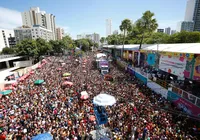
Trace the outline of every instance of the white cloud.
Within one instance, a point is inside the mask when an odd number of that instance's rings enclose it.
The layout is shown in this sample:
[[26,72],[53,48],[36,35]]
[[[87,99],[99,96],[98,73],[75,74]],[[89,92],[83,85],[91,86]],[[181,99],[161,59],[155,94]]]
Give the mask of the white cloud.
[[19,26],[22,26],[22,22],[21,13],[18,11],[9,9],[2,7],[0,7],[0,28],[5,29],[11,29],[15,28]]
[[175,29],[175,31],[178,23],[179,22],[182,20],[160,20],[159,22],[158,20],[159,27],[157,28],[163,28],[164,29],[168,27],[171,27],[171,29]]

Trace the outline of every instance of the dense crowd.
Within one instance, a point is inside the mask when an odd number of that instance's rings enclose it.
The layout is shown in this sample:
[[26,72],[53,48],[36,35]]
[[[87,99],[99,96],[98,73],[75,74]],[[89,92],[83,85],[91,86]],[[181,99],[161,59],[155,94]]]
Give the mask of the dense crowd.
[[[19,82],[15,89],[10,95],[2,96],[0,106],[0,128],[1,136],[0,140],[6,137],[6,139],[23,140],[28,140],[41,133],[48,132],[52,134],[55,140],[88,140],[93,138],[90,132],[96,129],[96,122],[89,117],[94,116],[92,98],[102,92],[113,95],[118,102],[114,105],[106,108],[108,115],[108,123],[102,126],[111,130],[112,132],[112,139],[117,140],[125,140],[152,139],[165,140],[169,139],[173,140],[178,139],[189,139],[193,140],[197,139],[198,126],[195,126],[195,121],[177,114],[173,115],[169,110],[176,110],[167,100],[154,93],[143,84],[139,82],[136,78],[127,73],[122,72],[114,65],[112,65],[110,75],[112,75],[114,80],[113,82],[107,81],[104,80],[97,69],[95,68],[93,54],[89,54],[85,59],[85,64],[84,68],[82,62],[79,58],[69,57],[56,57],[46,58],[47,63],[40,68],[35,70],[30,76],[23,81]],[[63,86],[64,78],[62,74],[66,72],[71,73],[69,80],[74,84],[71,86]],[[89,99],[85,100],[80,99],[80,93],[85,90],[89,95]],[[42,78],[45,82],[41,85],[34,85],[34,81]]]

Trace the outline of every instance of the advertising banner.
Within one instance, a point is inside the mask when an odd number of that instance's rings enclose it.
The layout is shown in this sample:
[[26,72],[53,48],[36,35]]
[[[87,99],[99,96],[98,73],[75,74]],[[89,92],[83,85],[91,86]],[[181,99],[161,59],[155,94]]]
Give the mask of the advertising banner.
[[151,66],[155,65],[156,59],[156,54],[152,53],[149,53],[147,56],[147,64]]
[[168,92],[169,91],[156,83],[150,80],[148,80],[147,84],[147,88],[148,87],[158,94],[161,94],[163,98],[164,97],[166,100],[167,98]]
[[168,95],[167,96],[168,100],[172,101],[177,107],[181,109],[185,112],[190,115],[194,115],[195,116],[200,117],[200,108],[196,106],[188,101],[184,99],[175,93],[171,91],[168,91]]
[[200,80],[200,56],[196,57],[194,66],[194,70],[193,79],[196,80]]
[[139,73],[137,72],[135,72],[135,76],[145,84],[147,83],[147,78]]
[[159,65],[159,69],[160,69],[167,72],[175,75],[180,77],[184,77],[184,73],[186,66],[186,60],[187,62],[186,58],[182,57],[178,57],[166,56],[161,55]]

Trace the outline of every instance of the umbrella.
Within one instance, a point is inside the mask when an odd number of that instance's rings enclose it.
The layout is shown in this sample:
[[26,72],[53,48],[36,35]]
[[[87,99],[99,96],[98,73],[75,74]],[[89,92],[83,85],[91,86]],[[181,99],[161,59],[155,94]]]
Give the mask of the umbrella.
[[1,91],[0,94],[4,95],[8,95],[8,94],[12,93],[12,90],[3,90],[5,91]]
[[46,63],[48,62],[44,59],[43,58],[42,63]]
[[86,73],[86,70],[83,70],[84,73]]
[[31,71],[30,74],[34,74],[34,71]]
[[49,133],[45,133],[41,134],[36,135],[38,136],[33,137],[33,139],[31,140],[53,140],[53,138],[51,134]]
[[81,66],[85,68],[85,65],[83,65]]
[[64,73],[63,76],[66,77],[71,75],[71,73]]
[[72,82],[66,81],[62,84],[64,85],[68,85],[72,86],[74,84]]
[[63,79],[68,80],[71,78],[69,77],[63,77]]
[[93,103],[98,105],[101,106],[105,106],[110,105],[110,106],[116,103],[116,101],[115,97],[107,94],[102,93],[94,97],[93,102]]
[[91,120],[89,121],[95,121],[96,119],[94,115],[91,115],[89,119]]
[[57,68],[58,71],[61,71],[63,69],[61,68]]
[[43,80],[37,80],[33,83],[36,85],[39,85],[43,83],[45,81]]
[[81,99],[88,99],[89,97],[88,93],[86,91],[82,91],[81,94]]

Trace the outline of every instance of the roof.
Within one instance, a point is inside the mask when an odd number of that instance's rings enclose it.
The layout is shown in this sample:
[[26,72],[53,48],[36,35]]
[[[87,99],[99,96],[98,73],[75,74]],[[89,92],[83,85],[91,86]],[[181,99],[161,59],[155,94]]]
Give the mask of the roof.
[[[142,50],[160,51],[169,52],[185,53],[200,54],[200,43],[177,43],[175,44],[143,44],[141,48],[142,48]],[[139,44],[132,44],[128,45],[124,45],[124,50],[138,50],[139,48]],[[102,47],[110,49],[111,48],[122,49],[123,47],[123,45],[105,45]]]
[[13,60],[17,59],[22,58],[22,56],[18,56],[16,57],[12,57],[0,59],[0,62],[3,62]]

